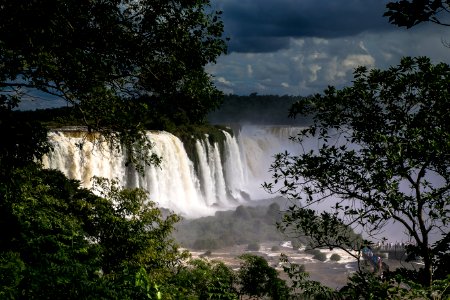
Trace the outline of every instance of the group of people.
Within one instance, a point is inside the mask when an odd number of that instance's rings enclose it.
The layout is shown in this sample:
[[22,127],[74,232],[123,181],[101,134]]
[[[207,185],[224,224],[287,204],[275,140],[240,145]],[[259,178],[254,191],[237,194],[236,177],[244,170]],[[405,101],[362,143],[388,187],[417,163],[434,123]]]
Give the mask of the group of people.
[[372,250],[369,246],[364,246],[361,251],[363,258],[371,263],[374,268],[374,271],[382,272],[382,261],[381,257],[374,254]]
[[399,249],[403,249],[410,243],[398,242],[387,242],[381,241],[383,242],[379,242],[376,244],[376,248],[383,251],[395,250]]
[[388,267],[383,261],[381,257],[377,255],[375,255],[371,248],[371,247],[366,245],[366,246],[361,247],[361,253],[363,258],[370,263],[373,268],[373,273],[378,273],[380,277],[383,277],[383,273],[384,271],[388,271]]

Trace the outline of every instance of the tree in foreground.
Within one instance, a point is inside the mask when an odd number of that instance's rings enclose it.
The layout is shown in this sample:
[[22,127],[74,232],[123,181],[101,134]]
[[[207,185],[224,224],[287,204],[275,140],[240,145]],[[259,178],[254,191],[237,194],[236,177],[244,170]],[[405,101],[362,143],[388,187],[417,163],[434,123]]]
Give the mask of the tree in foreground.
[[[103,132],[120,150],[120,144],[131,145],[135,142],[148,149],[151,145],[143,133],[149,120],[168,119],[178,123],[192,122],[196,123],[205,121],[206,114],[221,103],[221,94],[213,85],[210,76],[203,70],[206,64],[215,62],[216,58],[227,50],[222,36],[223,26],[219,13],[211,9],[209,0],[194,1],[126,0],[105,1],[101,0],[84,1],[70,0],[0,1],[0,104],[12,108],[31,101],[45,103],[59,99],[73,107],[71,116],[91,130]],[[129,146],[128,153],[132,162],[140,154],[132,152],[135,148]],[[152,162],[151,157],[146,160]]]
[[95,188],[102,193],[101,197],[88,190],[81,188],[79,182],[67,179],[62,173],[54,170],[44,170],[30,164],[25,167],[13,169],[9,174],[11,180],[1,180],[0,190],[4,196],[0,205],[1,226],[5,229],[0,238],[0,299],[149,299],[157,299],[157,295],[162,292],[166,281],[176,273],[187,254],[180,252],[170,236],[174,224],[179,218],[171,214],[164,218],[154,203],[148,201],[146,193],[138,189],[121,189],[113,182],[97,178]]
[[238,257],[242,260],[238,273],[239,293],[241,295],[245,295],[251,298],[255,297],[257,299],[268,297],[271,299],[288,299],[289,295],[289,289],[285,281],[279,278],[277,270],[269,266],[268,262],[261,256],[249,254],[244,254]]
[[195,259],[191,260],[181,268],[177,274],[170,279],[170,281],[173,285],[174,299],[213,299],[234,300],[238,300],[238,294],[235,285],[237,278],[236,273],[222,262],[213,260],[209,261],[204,259]]
[[[354,74],[353,86],[340,90],[330,87],[322,94],[292,105],[290,116],[313,115],[314,124],[292,139],[297,141],[302,151],[298,156],[286,152],[278,154],[271,168],[273,172],[273,182],[264,184],[269,192],[279,192],[294,201],[281,224],[281,228],[297,234],[308,235],[316,246],[339,247],[348,250],[359,250],[360,246],[349,236],[350,229],[364,230],[370,238],[378,238],[387,224],[394,223],[401,226],[413,243],[407,248],[408,253],[423,260],[424,265],[417,278],[425,287],[432,284],[433,274],[442,274],[445,258],[448,253],[448,242],[450,214],[449,181],[450,131],[449,115],[450,111],[450,66],[443,63],[433,65],[428,58],[403,58],[399,65],[385,70],[357,68]],[[312,138],[316,147],[307,147]],[[327,207],[324,211],[317,208]]]
[[444,26],[450,26],[448,20],[448,16],[450,12],[450,0],[400,0],[402,1],[390,2],[386,5],[387,10],[384,15],[385,16],[389,17],[389,22],[400,27],[404,26],[410,28],[424,22],[430,22]]

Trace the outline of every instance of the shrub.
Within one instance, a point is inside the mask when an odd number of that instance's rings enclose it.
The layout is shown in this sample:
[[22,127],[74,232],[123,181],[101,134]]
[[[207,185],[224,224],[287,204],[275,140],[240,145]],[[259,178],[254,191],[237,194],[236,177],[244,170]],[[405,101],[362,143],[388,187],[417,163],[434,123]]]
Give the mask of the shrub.
[[325,253],[323,253],[319,251],[318,250],[318,254],[317,252],[313,257],[313,259],[319,260],[323,262],[324,260],[325,262],[327,258]]
[[280,247],[276,245],[274,245],[273,247],[272,245],[271,251],[274,252],[281,250],[280,249]]
[[313,259],[319,260],[322,261],[326,261],[326,254],[321,252],[317,249],[311,249],[309,250],[305,250],[305,252],[306,252],[313,255]]
[[339,254],[333,253],[330,258],[331,261],[340,261],[341,257]]
[[252,251],[259,251],[260,249],[260,245],[257,243],[256,242],[248,244],[247,249],[247,250]]

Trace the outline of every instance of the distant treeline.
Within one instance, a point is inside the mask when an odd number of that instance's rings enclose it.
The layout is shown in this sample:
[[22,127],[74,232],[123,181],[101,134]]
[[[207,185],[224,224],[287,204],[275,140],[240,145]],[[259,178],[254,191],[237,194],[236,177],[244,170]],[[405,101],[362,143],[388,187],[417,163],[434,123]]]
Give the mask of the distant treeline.
[[23,111],[19,110],[14,111],[13,113],[16,120],[31,122],[38,122],[42,124],[47,127],[51,128],[65,126],[74,126],[82,124],[81,120],[81,116],[78,111],[73,108],[74,107],[66,106],[68,107],[48,108],[44,109],[28,110]]
[[[213,112],[208,115],[208,121],[213,124],[232,124],[236,123],[243,124],[247,123],[265,125],[305,125],[309,123],[309,118],[302,117],[292,118],[288,118],[289,110],[292,104],[306,98],[301,96],[277,95],[259,95],[253,93],[247,96],[231,95],[225,95],[222,104],[219,109]],[[43,109],[39,109],[32,111],[15,111],[16,117],[29,121],[38,121],[43,123],[48,127],[55,127],[79,125],[82,123],[82,117],[79,111],[69,106],[65,107]],[[148,129],[165,130],[172,131],[170,127],[155,121],[155,116],[151,116],[148,121],[147,127],[158,127]]]
[[231,95],[225,95],[223,103],[219,109],[209,114],[208,119],[211,123],[215,124],[248,123],[264,125],[305,125],[309,123],[309,119],[304,117],[290,118],[288,116],[290,108],[292,104],[306,98],[301,96],[293,96],[285,95],[281,96],[275,95],[257,95],[255,92],[247,96]]

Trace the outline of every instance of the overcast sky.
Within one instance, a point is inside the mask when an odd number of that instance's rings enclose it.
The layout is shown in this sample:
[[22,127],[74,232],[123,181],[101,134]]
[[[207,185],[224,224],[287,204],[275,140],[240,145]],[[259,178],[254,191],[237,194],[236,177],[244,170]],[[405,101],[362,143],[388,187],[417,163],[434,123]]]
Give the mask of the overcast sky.
[[441,41],[450,41],[450,28],[433,24],[424,24],[411,29],[399,28],[388,23],[388,18],[382,16],[388,1],[380,0],[212,0],[213,9],[222,10],[226,37],[230,38],[228,45],[228,54],[220,57],[216,64],[207,66],[208,72],[213,75],[216,86],[227,94],[247,95],[254,92],[259,94],[298,95],[304,96],[322,91],[329,85],[340,87],[350,85],[354,68],[361,65],[383,69],[399,63],[401,56],[429,56],[433,61],[450,63],[450,49],[445,47]]

